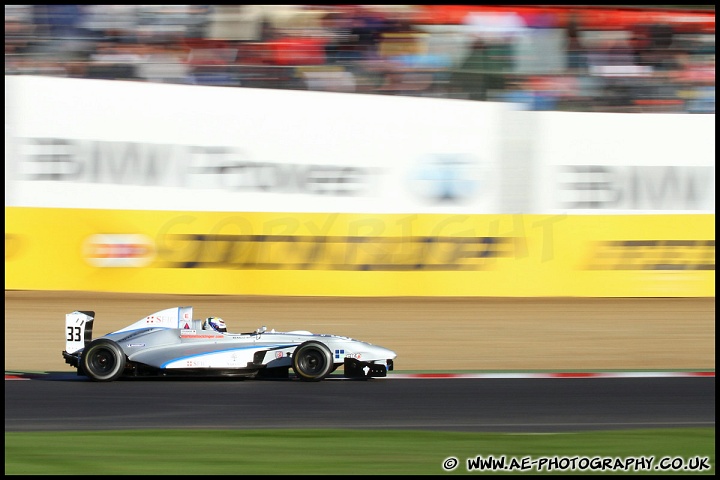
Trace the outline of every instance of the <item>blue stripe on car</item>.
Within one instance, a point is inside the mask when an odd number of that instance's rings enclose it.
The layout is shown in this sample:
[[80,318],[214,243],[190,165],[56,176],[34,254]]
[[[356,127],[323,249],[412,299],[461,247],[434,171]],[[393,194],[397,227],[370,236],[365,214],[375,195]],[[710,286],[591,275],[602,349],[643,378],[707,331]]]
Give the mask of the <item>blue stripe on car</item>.
[[259,351],[264,350],[269,350],[285,348],[290,347],[294,347],[294,344],[289,344],[287,345],[279,345],[257,346],[256,345],[243,347],[225,349],[211,352],[207,352],[198,354],[179,357],[173,359],[166,362],[162,364],[160,368],[166,368],[167,365],[174,362],[192,358],[197,358],[209,355],[211,355],[233,351],[250,349],[254,349]]

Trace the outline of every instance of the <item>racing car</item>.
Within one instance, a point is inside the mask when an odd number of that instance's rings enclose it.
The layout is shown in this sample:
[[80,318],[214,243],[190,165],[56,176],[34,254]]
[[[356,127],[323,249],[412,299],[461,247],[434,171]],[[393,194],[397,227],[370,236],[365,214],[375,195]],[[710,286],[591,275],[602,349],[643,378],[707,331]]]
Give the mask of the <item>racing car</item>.
[[[125,377],[214,376],[248,378],[297,378],[304,381],[314,382],[323,380],[340,367],[344,369],[341,378],[364,379],[387,376],[388,371],[392,370],[396,353],[389,349],[347,337],[329,334],[316,334],[302,330],[284,332],[268,331],[265,326],[248,333],[231,333],[202,328],[207,320],[193,319],[193,308],[187,306],[169,308],[149,315],[121,329],[92,340],[95,311],[76,311],[66,314],[66,345],[62,355],[66,363],[76,368],[78,374],[97,382],[109,382]],[[292,368],[294,376],[289,375]]]

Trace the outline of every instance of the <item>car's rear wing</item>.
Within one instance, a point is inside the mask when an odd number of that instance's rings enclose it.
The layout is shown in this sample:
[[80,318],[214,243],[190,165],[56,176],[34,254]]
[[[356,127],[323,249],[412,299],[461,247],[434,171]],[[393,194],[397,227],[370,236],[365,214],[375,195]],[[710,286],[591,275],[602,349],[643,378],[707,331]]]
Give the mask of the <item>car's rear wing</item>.
[[[195,328],[199,321],[193,321],[193,308],[190,306],[169,308],[159,311],[113,333],[131,331],[149,327],[190,329]],[[70,355],[83,349],[92,339],[93,322],[95,317],[95,311],[76,311],[66,315],[66,346],[65,351]]]
[[66,315],[66,343],[65,352],[72,354],[84,348],[86,344],[92,340],[92,335],[93,323],[95,315],[95,311],[76,311]]

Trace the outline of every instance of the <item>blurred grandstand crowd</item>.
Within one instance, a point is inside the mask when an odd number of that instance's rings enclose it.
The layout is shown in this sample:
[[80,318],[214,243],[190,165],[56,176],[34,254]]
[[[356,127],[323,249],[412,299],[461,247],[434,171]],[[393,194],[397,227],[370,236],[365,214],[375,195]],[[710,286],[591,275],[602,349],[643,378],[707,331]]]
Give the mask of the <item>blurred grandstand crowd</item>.
[[715,113],[715,36],[714,7],[707,10],[576,6],[283,5],[5,5],[5,75],[36,75],[240,87],[330,91],[513,102],[528,110],[619,112]]

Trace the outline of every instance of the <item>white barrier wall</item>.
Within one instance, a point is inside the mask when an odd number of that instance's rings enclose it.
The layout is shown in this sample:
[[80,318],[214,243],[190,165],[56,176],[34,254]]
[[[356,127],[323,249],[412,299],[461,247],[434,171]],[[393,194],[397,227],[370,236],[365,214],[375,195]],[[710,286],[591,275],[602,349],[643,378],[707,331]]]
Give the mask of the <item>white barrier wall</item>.
[[22,76],[6,77],[6,206],[124,209],[223,211],[476,214],[499,213],[581,214],[686,213],[715,213],[714,115],[664,114],[603,114],[513,111],[511,104],[390,96],[170,85],[146,83]]

